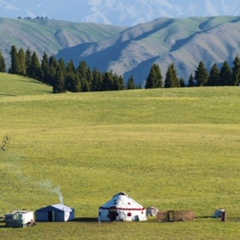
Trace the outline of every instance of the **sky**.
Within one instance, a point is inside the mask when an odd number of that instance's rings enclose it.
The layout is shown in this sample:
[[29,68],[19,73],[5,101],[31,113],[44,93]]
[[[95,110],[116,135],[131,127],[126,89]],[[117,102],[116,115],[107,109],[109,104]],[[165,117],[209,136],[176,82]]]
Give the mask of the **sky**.
[[187,17],[197,16],[201,17],[206,16],[229,15],[235,16],[240,14],[240,0],[0,0],[0,17],[14,18],[23,17],[21,18],[30,17],[34,18],[38,16],[52,19],[79,22],[93,22],[107,24],[132,26],[136,24],[153,20],[160,17],[182,18]]

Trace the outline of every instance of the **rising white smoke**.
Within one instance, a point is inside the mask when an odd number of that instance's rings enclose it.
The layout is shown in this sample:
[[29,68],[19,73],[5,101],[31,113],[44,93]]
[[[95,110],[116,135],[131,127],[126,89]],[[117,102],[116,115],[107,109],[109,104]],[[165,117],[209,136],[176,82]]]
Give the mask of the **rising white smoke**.
[[58,195],[60,203],[63,204],[64,204],[64,200],[63,195],[61,191],[61,187],[60,186],[56,186],[49,180],[42,180],[39,182],[39,186],[42,188],[46,189],[48,192],[53,193]]

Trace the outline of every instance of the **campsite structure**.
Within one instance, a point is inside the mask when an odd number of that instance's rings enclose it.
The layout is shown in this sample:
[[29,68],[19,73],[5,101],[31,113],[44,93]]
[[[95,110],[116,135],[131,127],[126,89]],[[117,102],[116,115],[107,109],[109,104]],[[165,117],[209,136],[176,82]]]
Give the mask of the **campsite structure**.
[[57,204],[53,205],[50,205],[37,210],[36,211],[36,221],[41,222],[62,222],[72,220],[75,218],[75,210],[72,208],[63,204]]
[[99,212],[98,221],[102,222],[121,221],[146,221],[147,219],[146,214],[146,210],[143,206],[138,203],[127,194],[123,192],[117,193],[119,194],[114,195],[112,199],[103,205],[99,208]]
[[35,225],[34,215],[33,211],[22,210],[18,210],[13,212],[12,212],[5,215],[5,216],[6,227],[14,227],[18,228],[22,227],[33,226]]

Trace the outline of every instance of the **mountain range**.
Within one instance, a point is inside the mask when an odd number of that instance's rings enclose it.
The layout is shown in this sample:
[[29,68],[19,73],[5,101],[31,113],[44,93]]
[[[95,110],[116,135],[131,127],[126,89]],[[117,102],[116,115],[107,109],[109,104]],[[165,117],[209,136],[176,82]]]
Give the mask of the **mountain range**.
[[63,58],[66,62],[72,59],[76,66],[83,60],[92,68],[96,67],[102,71],[107,71],[112,70],[126,79],[133,75],[136,83],[143,83],[147,76],[153,63],[159,64],[164,76],[168,67],[172,62],[176,66],[179,76],[187,80],[190,74],[193,74],[202,59],[209,70],[215,62],[220,66],[226,59],[230,64],[236,56],[240,54],[240,17],[234,16],[219,16],[219,17],[165,18],[159,18],[149,22],[135,25],[131,27],[124,27],[92,23],[78,23],[44,19],[14,19],[0,18],[0,48],[9,63],[9,53],[11,45],[14,45],[35,51],[42,57],[44,50],[49,54],[53,54],[58,58]]
[[240,15],[240,0],[155,0],[83,0],[85,1],[74,0],[67,1],[59,0],[0,0],[0,9],[1,17],[12,18],[23,17],[47,17],[51,19],[79,22],[90,22],[115,25],[128,26],[133,26],[140,23],[148,22],[161,17],[178,18],[196,17],[223,16],[223,15],[234,16]]

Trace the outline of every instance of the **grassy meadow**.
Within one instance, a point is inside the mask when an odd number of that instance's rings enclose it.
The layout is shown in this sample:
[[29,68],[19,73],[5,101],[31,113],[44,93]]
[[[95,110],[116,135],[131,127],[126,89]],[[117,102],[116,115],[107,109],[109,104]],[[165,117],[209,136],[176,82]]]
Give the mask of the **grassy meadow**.
[[[35,210],[46,205],[59,203],[59,196],[63,196],[64,204],[75,208],[77,221],[62,223],[38,223],[35,228],[15,229],[8,229],[0,225],[0,236],[4,239],[228,239],[239,239],[240,231],[240,167],[239,163],[240,149],[240,87],[217,87],[141,90],[109,92],[52,94],[52,88],[27,78],[6,74],[0,74],[0,141],[5,138],[9,139],[2,152],[0,148],[0,177],[1,181],[0,202],[0,215],[19,209]],[[98,217],[98,208],[119,191],[124,191],[145,207],[155,206],[162,210],[194,210],[197,219],[191,222],[159,223],[154,217],[145,222],[98,223],[90,219]],[[222,223],[219,219],[205,218],[212,215],[219,207],[227,209],[227,221]]]

